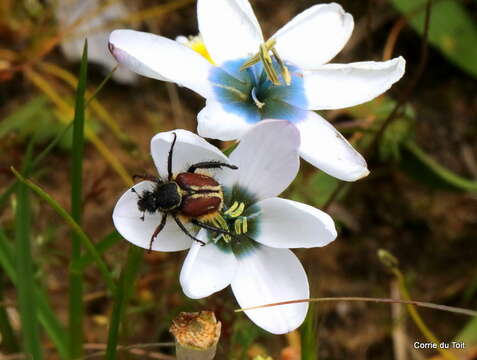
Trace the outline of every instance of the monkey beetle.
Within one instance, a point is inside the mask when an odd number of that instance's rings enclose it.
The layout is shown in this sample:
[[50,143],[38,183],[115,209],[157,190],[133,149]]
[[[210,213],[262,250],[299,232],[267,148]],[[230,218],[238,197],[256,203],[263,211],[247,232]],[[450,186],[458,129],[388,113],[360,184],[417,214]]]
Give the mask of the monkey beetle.
[[140,218],[144,220],[145,212],[152,214],[158,212],[162,213],[161,221],[150,238],[149,252],[154,240],[164,227],[169,214],[185,234],[202,245],[206,244],[191,234],[184,224],[189,222],[197,226],[221,234],[234,235],[227,231],[208,224],[207,222],[219,215],[223,205],[223,191],[221,186],[213,177],[195,172],[200,169],[218,169],[225,167],[232,169],[239,169],[233,165],[216,161],[209,161],[201,162],[191,165],[187,171],[173,176],[172,169],[173,150],[177,139],[177,134],[173,133],[173,140],[168,155],[168,177],[167,181],[151,175],[135,175],[134,179],[140,179],[155,182],[154,190],[144,190],[140,195],[134,188],[130,190],[138,195],[137,207],[144,215]]

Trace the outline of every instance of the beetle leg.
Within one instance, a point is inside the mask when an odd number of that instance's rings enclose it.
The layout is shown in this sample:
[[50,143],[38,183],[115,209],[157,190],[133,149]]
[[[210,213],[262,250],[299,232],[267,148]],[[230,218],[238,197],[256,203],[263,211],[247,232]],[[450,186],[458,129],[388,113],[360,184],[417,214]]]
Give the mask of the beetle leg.
[[157,236],[163,229],[166,223],[167,215],[167,213],[163,213],[163,215],[160,223],[155,230],[151,238],[149,246],[148,253],[152,250],[152,246],[153,242]]
[[194,220],[191,221],[193,224],[202,228],[213,231],[217,233],[233,236],[235,235],[230,232],[216,227],[199,221],[194,219]]
[[212,169],[224,167],[227,167],[231,169],[238,169],[238,167],[234,165],[220,162],[218,161],[208,161],[204,162],[201,162],[191,165],[187,171],[188,172],[194,173],[196,169]]
[[173,149],[175,145],[177,137],[176,133],[174,131],[173,134],[172,132],[173,136],[174,137],[169,151],[168,158],[168,180],[171,181],[173,176],[172,171],[172,163]]
[[172,216],[179,227],[183,232],[195,241],[200,243],[203,247],[205,244],[205,242],[196,238],[196,237],[189,232],[189,231],[180,220],[176,215],[172,215]]
[[133,180],[133,181],[140,180],[146,180],[154,182],[159,183],[161,182],[160,178],[148,174],[140,175],[136,174],[132,176]]

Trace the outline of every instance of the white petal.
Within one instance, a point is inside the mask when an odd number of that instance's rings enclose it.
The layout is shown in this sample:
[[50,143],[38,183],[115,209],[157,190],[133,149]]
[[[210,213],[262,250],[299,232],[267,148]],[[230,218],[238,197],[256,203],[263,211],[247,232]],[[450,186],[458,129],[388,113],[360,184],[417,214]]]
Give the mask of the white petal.
[[[113,214],[113,221],[116,228],[123,237],[130,242],[142,248],[149,249],[150,240],[155,230],[161,221],[162,215],[161,213],[150,214],[146,212],[144,222],[140,218],[143,214],[137,209],[138,195],[130,189],[121,196],[114,209]],[[190,248],[192,241],[188,236],[184,234],[172,218],[169,217],[164,228],[155,239],[152,245],[152,250],[169,252],[182,250]],[[143,181],[133,186],[137,193],[141,194],[145,190],[152,190],[155,183],[148,181]]]
[[[204,246],[195,242],[189,251],[182,268],[180,276],[180,282],[185,295],[190,298],[197,299],[206,297],[227,287],[231,282],[235,274],[237,266],[237,261],[233,252],[227,252],[220,249],[213,243],[208,243]],[[206,231],[202,230],[197,237],[201,240],[207,241]]]
[[261,212],[260,219],[260,230],[254,238],[256,241],[268,246],[276,248],[308,248],[325,246],[335,239],[337,235],[334,222],[330,216],[324,212],[316,208],[299,202],[278,198],[270,198],[255,203],[259,207]]
[[213,60],[220,65],[227,61],[243,59],[257,53],[260,45],[263,41],[261,30],[252,8],[248,0],[199,0],[197,10],[199,29],[205,43],[207,49]]
[[242,116],[231,112],[227,112],[220,103],[213,101],[207,101],[206,106],[201,110],[197,116],[198,125],[197,130],[198,134],[204,137],[209,138],[218,139],[224,141],[232,140],[240,138],[253,124],[248,123]]
[[369,171],[365,160],[349,143],[330,123],[314,112],[310,111],[307,118],[297,124],[301,137],[300,154],[303,159],[330,175],[342,180],[349,181],[354,181],[359,179],[368,175]]
[[111,52],[119,63],[124,65],[131,70],[141,75],[161,80],[175,82],[180,85],[188,88],[207,98],[214,95],[208,80],[209,73],[213,66],[203,57],[188,47],[175,41],[163,37],[148,33],[130,30],[116,30],[111,33],[109,40],[109,44]]
[[[173,138],[173,132],[178,136],[173,150],[172,161],[172,173],[176,174],[187,170],[189,166],[199,162],[210,161],[217,161],[229,163],[228,158],[218,149],[199,136],[189,131],[181,129],[178,129],[167,132],[162,132],[154,136],[151,141],[151,153],[156,167],[160,175],[163,179],[167,179],[168,175],[168,158]],[[222,170],[215,170],[219,172]]]
[[312,71],[306,71],[303,73],[304,79],[304,87],[309,109],[321,110],[324,109],[335,109],[344,108],[357,105],[371,100],[385,92],[396,82],[403,76],[405,69],[405,62],[404,58],[400,57],[383,62],[375,62],[371,61],[346,64],[326,64]]
[[[99,12],[95,11],[101,4],[101,0],[71,0],[57,2],[57,6],[55,6],[55,14],[59,24],[61,32],[68,31],[67,27],[88,13],[95,12],[95,16],[89,16],[76,27],[71,35],[63,38],[61,42],[61,48],[65,56],[72,61],[76,61],[81,60],[85,38],[88,37],[88,61],[103,65],[109,71],[113,69],[117,64],[116,60],[105,49],[105,45],[108,41],[111,23],[115,20],[128,16],[128,9],[120,2],[111,3]],[[114,73],[112,78],[118,81],[131,84],[137,81],[137,75],[126,69],[119,67]]]
[[[231,285],[235,296],[241,308],[245,308],[255,306],[279,302],[309,298],[309,287],[306,274],[300,262],[294,254],[288,249],[278,249],[263,246],[239,258],[238,268]],[[247,316],[256,324],[262,328],[274,334],[281,334],[289,332],[300,326],[304,320],[308,309],[308,303],[301,303],[277,306],[246,311]]]
[[300,140],[298,131],[292,123],[282,120],[266,120],[260,122],[249,130],[241,139],[239,144],[229,157],[231,163],[238,166],[238,170],[225,170],[218,175],[219,182],[225,186],[238,185],[255,195],[257,199],[261,199],[276,196],[286,189],[296,176],[299,169],[298,149]]
[[296,16],[275,34],[272,38],[276,38],[277,42],[276,49],[281,57],[287,61],[303,69],[310,69],[328,62],[343,48],[351,35],[354,25],[352,16],[344,11],[340,5],[335,3],[327,4],[314,5]]

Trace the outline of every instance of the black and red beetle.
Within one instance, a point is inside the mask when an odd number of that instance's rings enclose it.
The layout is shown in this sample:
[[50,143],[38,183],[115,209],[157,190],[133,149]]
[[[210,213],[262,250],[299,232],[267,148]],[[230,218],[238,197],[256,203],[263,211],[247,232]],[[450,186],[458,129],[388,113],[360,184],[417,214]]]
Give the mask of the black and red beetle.
[[[167,182],[158,177],[147,175],[135,175],[134,178],[152,181],[156,184],[153,190],[144,190],[140,195],[138,192],[138,208],[143,214],[143,221],[146,212],[152,214],[160,211],[163,215],[160,222],[151,237],[149,251],[151,250],[153,241],[165,226],[168,214],[172,217],[183,232],[194,240],[204,245],[206,244],[191,234],[184,224],[190,222],[195,225],[221,234],[233,235],[227,231],[205,223],[219,215],[223,205],[223,191],[221,186],[213,177],[195,172],[199,169],[215,169],[225,167],[237,170],[237,166],[216,161],[209,161],[201,162],[191,165],[186,172],[180,173],[174,176],[172,172],[172,163],[173,151],[177,138],[176,134],[172,133],[174,137],[168,155],[168,177]],[[131,191],[137,193],[133,187]]]

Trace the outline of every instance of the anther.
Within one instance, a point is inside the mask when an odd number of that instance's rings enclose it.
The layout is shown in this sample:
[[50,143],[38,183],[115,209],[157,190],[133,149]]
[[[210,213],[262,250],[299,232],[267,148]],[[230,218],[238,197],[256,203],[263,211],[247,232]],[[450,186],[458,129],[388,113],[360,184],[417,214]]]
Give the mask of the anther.
[[241,225],[241,221],[242,222],[240,218],[238,219],[234,222],[234,227],[236,235],[237,234],[241,234],[242,229]]
[[243,233],[247,233],[248,229],[248,224],[247,217],[243,217],[242,227],[242,231]]
[[235,201],[230,208],[225,211],[224,214],[224,215],[228,215],[233,212],[238,208],[239,204],[237,201]]
[[279,76],[274,66],[272,57],[270,55],[270,50],[272,53],[274,58],[278,64],[282,77],[284,81],[287,86],[291,84],[291,77],[288,69],[276,50],[275,47],[276,43],[276,39],[269,39],[264,43],[260,45],[259,52],[243,63],[240,69],[242,71],[252,66],[261,61],[263,64],[265,73],[269,79],[274,85],[278,86],[282,84],[280,80]]

